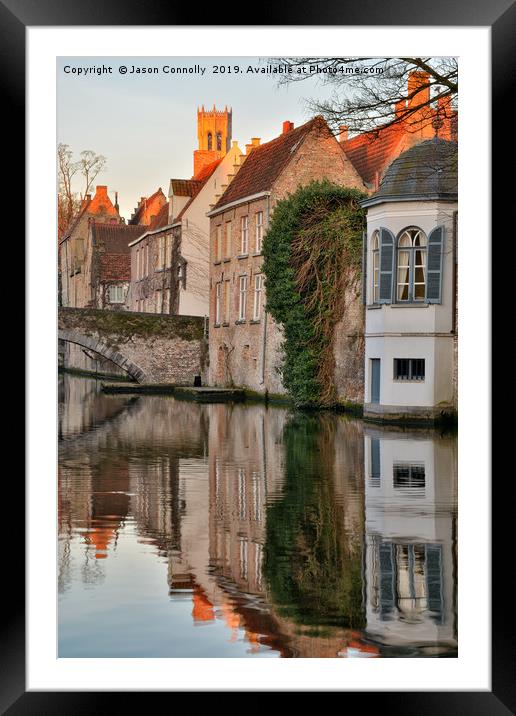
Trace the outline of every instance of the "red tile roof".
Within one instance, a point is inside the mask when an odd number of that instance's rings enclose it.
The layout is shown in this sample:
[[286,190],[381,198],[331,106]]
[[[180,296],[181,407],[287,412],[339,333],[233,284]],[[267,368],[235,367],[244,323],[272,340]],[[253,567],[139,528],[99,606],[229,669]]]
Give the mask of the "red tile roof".
[[330,134],[330,130],[322,117],[317,116],[300,127],[293,129],[266,143],[253,148],[231,183],[218,201],[214,208],[218,208],[252,195],[269,190],[289,161],[292,155],[311,131],[316,130]]
[[188,180],[180,179],[171,179],[171,185],[172,191],[175,196],[190,197],[194,196],[199,190],[203,183],[195,179]]
[[223,159],[221,157],[213,162],[203,167],[193,178],[195,180],[204,182],[213,172]]
[[130,250],[128,244],[133,241],[144,233],[144,227],[137,225],[114,224],[108,223],[91,223],[92,240],[94,248],[102,250],[104,254],[126,254],[130,255]]
[[386,167],[399,153],[400,146],[406,135],[405,128],[400,124],[395,124],[383,128],[376,132],[363,133],[343,143],[343,149],[364,181],[374,185],[377,171],[380,177]]

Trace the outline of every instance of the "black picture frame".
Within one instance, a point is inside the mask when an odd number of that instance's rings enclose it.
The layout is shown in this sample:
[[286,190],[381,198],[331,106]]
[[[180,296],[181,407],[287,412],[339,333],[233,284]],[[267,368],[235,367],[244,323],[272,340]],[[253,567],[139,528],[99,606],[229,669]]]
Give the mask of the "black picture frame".
[[[516,7],[511,0],[492,0],[488,4],[478,0],[435,0],[431,3],[407,3],[403,0],[391,0],[387,3],[375,0],[345,1],[322,4],[286,0],[263,9],[246,23],[240,7],[227,4],[218,19],[237,18],[238,24],[261,25],[309,25],[490,26],[492,35],[492,60],[493,138],[499,137],[498,147],[493,146],[492,163],[493,176],[499,176],[507,165],[507,146],[502,147],[503,137],[508,137],[505,111],[514,74],[514,37],[516,33]],[[18,147],[17,160],[9,169],[9,186],[24,187],[25,105],[25,31],[27,26],[111,26],[194,25],[199,13],[195,8],[178,8],[172,3],[161,0],[104,0],[100,3],[53,0],[0,0],[0,75],[5,118],[7,114],[9,144]],[[493,537],[492,564],[493,583],[492,606],[492,690],[488,692],[349,692],[346,699],[367,697],[371,707],[373,698],[383,711],[395,710],[399,714],[488,714],[494,716],[516,712],[515,678],[511,623],[507,623],[507,613],[511,619],[506,585],[502,586],[502,580],[510,577],[511,570],[503,551],[502,529],[511,522],[508,510],[513,506],[502,494],[503,487],[493,488]],[[25,616],[24,539],[16,522],[16,550],[5,549],[4,584],[3,597],[8,600],[1,629],[1,670],[0,713],[19,714],[84,714],[103,713],[106,707],[122,710],[124,698],[120,692],[27,692],[25,682]],[[25,504],[25,488],[21,478],[9,499],[11,504]],[[493,192],[493,217],[500,216],[503,192]],[[141,697],[140,693],[130,693],[130,706],[138,708]],[[16,232],[20,237],[23,212],[19,213]],[[496,330],[496,317],[493,313],[493,331]]]

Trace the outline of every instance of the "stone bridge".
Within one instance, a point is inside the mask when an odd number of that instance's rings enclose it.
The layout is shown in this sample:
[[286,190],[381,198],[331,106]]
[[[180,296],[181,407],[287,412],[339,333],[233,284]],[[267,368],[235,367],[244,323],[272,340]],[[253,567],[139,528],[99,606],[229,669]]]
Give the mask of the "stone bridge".
[[207,353],[207,343],[203,317],[184,316],[77,308],[58,307],[58,338],[90,350],[113,362],[139,383],[165,383],[179,385],[193,385],[195,376],[202,376],[204,382]]

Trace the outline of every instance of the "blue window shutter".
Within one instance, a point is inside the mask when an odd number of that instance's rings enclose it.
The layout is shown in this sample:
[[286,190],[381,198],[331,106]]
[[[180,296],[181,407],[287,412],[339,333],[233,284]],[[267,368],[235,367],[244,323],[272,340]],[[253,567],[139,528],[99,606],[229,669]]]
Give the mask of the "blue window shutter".
[[379,287],[379,303],[392,303],[393,285],[394,249],[395,244],[394,235],[387,228],[380,227],[380,264]]
[[367,235],[365,231],[363,233],[362,270],[362,301],[363,305],[367,305]]
[[442,299],[442,273],[444,227],[441,225],[433,229],[430,233],[428,239],[427,271],[426,294],[426,301],[429,303],[441,303]]

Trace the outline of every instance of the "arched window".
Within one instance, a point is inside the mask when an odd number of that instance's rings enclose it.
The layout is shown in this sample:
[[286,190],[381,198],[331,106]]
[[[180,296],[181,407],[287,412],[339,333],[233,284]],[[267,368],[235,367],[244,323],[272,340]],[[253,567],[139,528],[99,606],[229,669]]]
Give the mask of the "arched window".
[[212,133],[210,132],[208,132],[207,139],[208,146],[207,147],[210,152],[212,149]]
[[379,231],[377,230],[373,232],[371,244],[372,248],[372,281],[373,299],[373,303],[377,303],[379,298],[379,284],[380,252],[379,250],[380,246]]
[[217,151],[221,151],[222,149],[222,137],[221,132],[217,132],[216,137],[216,145]]
[[402,231],[398,238],[397,245],[397,283],[396,298],[398,302],[424,301],[426,289],[427,239],[423,231],[416,227],[411,227]]

